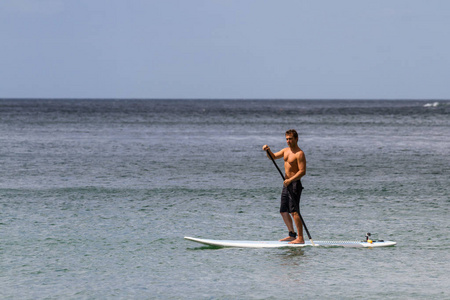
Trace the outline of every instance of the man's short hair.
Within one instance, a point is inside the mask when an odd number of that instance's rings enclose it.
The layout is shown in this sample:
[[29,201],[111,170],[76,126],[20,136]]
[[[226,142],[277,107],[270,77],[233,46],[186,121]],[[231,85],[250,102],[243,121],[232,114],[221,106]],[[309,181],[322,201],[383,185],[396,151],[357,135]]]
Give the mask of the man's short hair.
[[295,129],[290,129],[286,131],[285,135],[293,135],[293,136],[296,140],[298,137],[298,135]]

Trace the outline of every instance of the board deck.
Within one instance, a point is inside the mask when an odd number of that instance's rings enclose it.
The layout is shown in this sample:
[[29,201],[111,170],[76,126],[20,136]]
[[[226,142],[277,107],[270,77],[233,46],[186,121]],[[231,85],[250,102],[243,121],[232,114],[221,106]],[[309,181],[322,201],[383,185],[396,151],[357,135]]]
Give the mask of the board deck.
[[[288,242],[274,241],[254,241],[232,240],[223,240],[205,239],[190,237],[183,237],[187,240],[193,241],[199,243],[212,246],[223,247],[255,248],[269,248],[292,247],[302,247],[313,246],[311,241],[305,241],[305,244],[289,244]],[[371,243],[363,241],[317,241],[313,240],[315,246],[326,247],[354,247],[367,248],[380,247],[393,246],[397,243],[393,241],[374,241]]]

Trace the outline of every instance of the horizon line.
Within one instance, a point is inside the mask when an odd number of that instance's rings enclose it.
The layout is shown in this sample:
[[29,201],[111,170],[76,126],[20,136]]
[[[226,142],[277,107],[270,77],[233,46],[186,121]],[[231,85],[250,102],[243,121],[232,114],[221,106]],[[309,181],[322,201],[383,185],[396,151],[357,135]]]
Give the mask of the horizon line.
[[88,97],[84,98],[74,97],[47,97],[49,98],[41,97],[0,97],[0,101],[11,100],[81,100],[112,100],[119,101],[126,100],[149,101],[211,101],[450,101],[450,98],[132,98],[112,98]]

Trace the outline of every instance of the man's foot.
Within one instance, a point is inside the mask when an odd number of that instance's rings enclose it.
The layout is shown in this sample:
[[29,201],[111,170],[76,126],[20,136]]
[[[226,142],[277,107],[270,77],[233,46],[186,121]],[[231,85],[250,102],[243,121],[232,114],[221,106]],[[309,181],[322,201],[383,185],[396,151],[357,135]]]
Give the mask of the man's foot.
[[296,239],[297,237],[297,233],[292,231],[289,231],[289,237],[284,238],[278,241],[292,241]]
[[279,240],[280,241],[294,241],[295,239],[296,238],[290,236]]
[[303,244],[305,243],[304,239],[297,238],[289,242],[289,244]]

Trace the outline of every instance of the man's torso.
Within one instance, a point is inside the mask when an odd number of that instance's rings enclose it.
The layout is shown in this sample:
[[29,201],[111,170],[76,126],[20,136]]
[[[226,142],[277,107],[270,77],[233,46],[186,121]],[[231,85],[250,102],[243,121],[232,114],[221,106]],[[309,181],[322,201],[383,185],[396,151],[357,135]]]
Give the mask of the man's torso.
[[286,176],[286,180],[294,176],[299,170],[299,164],[298,159],[299,155],[302,151],[301,149],[297,147],[297,149],[292,150],[289,148],[285,148],[284,155],[284,162]]

